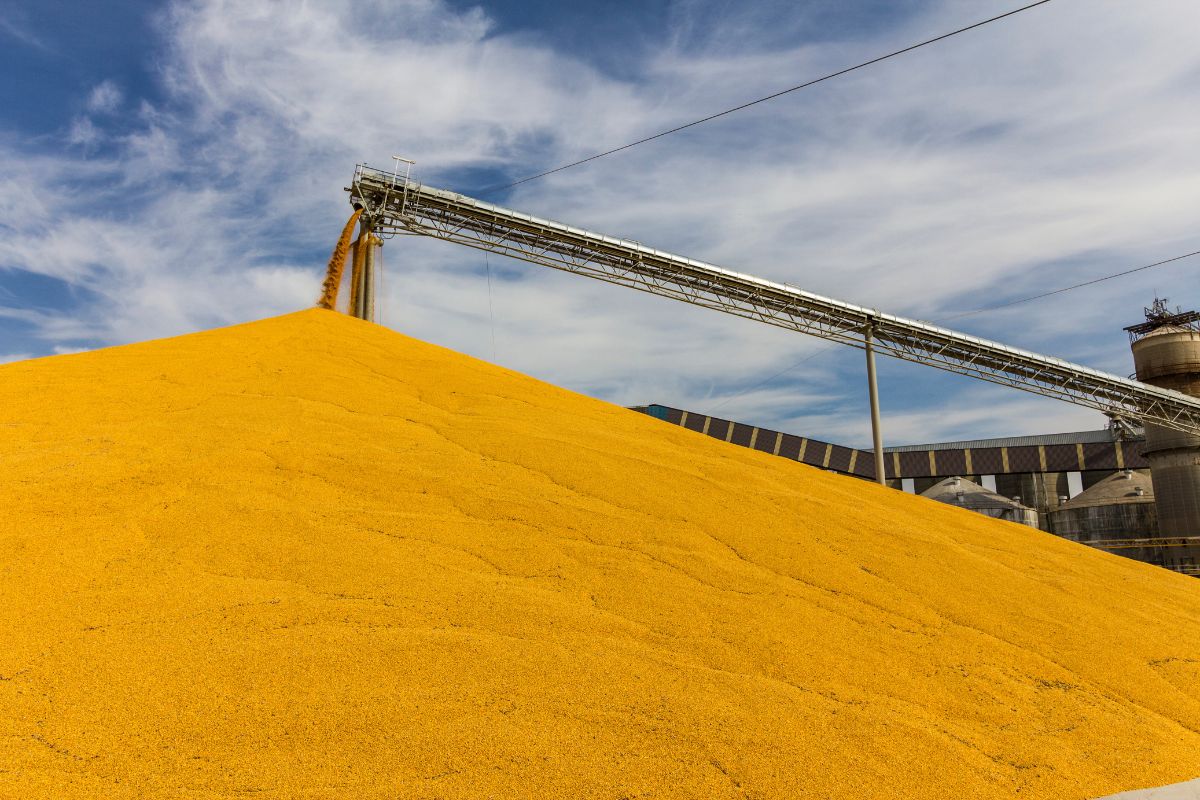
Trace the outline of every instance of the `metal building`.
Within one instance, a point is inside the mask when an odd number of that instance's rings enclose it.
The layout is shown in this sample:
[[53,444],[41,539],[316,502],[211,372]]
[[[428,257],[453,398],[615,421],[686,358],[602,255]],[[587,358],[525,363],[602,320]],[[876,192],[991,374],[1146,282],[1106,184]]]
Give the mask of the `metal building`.
[[1092,544],[1110,540],[1134,539],[1155,537],[1159,533],[1151,477],[1144,471],[1124,470],[1111,475],[1075,497],[1066,501],[1050,514],[1051,532],[1074,541]]
[[1200,536],[1164,536],[1159,532],[1152,477],[1137,471],[1124,471],[1113,475],[1063,505],[1051,515],[1051,525],[1055,533],[1095,548],[1190,575],[1200,575]]
[[[888,486],[918,494],[947,478],[957,476],[978,483],[1037,511],[1048,531],[1047,513],[1058,507],[1060,497],[1077,494],[1122,468],[1144,469],[1149,465],[1141,453],[1144,441],[1139,432],[1117,427],[1107,429],[1053,434],[885,447],[885,476]],[[870,480],[876,479],[871,452],[658,404],[634,407],[639,411],[662,420],[719,439],[820,468]]]
[[956,506],[995,518],[1027,525],[1035,528],[1039,527],[1039,517],[1037,511],[1021,504],[1019,501],[1005,497],[962,477],[955,476],[943,480],[921,493],[922,496],[936,501]]
[[[1145,310],[1146,322],[1128,327],[1137,376],[1140,381],[1193,396],[1200,396],[1200,312],[1167,309],[1166,299],[1157,299]],[[1156,500],[1160,534],[1164,536],[1200,536],[1200,437],[1147,422],[1144,453],[1149,463]]]

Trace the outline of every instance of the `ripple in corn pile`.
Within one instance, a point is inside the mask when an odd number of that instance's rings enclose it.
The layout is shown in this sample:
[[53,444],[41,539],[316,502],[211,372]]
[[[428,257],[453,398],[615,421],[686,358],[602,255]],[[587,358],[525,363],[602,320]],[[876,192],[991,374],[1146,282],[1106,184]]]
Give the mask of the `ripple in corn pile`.
[[93,798],[1086,798],[1200,775],[1200,581],[1084,548],[1043,534],[714,440],[329,311],[314,310],[198,335],[0,366],[0,797]]

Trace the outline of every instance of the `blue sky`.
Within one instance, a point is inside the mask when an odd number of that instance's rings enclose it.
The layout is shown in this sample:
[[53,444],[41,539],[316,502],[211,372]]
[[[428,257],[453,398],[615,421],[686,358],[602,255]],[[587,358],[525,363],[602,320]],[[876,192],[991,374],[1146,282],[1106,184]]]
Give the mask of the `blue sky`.
[[[358,160],[386,166],[394,152],[416,159],[418,179],[466,192],[584,156],[1009,9],[999,0],[815,0],[811,2],[461,2],[457,0],[9,2],[0,9],[0,360],[35,357],[203,329],[308,307],[348,209],[342,189]],[[1200,7],[1191,0],[1056,0],[1042,8],[731,117],[507,192],[497,202],[895,313],[931,320],[1199,249],[1197,228],[1200,109]],[[495,361],[570,388],[623,404],[661,402],[854,444],[868,441],[861,352],[504,259],[494,259]],[[1124,332],[1157,291],[1188,307],[1200,306],[1195,260],[956,323],[969,332],[1127,375],[1132,369]],[[1096,413],[904,363],[884,362],[881,373],[887,440],[897,443],[1100,427]],[[488,291],[481,254],[437,242],[395,239],[386,246],[384,323],[414,336],[493,360]],[[762,382],[803,357],[802,366]]]

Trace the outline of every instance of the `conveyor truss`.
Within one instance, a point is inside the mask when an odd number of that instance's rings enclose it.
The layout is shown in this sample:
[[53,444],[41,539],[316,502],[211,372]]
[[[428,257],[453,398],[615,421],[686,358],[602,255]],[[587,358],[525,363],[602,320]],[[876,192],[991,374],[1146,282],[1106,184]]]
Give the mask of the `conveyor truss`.
[[349,189],[352,203],[362,208],[378,236],[421,235],[464,245],[728,313],[862,349],[869,347],[896,358],[1097,409],[1115,419],[1133,418],[1193,434],[1200,434],[1200,399],[1062,360],[834,299],[623,240],[541,218],[426,185],[402,175],[358,165]]

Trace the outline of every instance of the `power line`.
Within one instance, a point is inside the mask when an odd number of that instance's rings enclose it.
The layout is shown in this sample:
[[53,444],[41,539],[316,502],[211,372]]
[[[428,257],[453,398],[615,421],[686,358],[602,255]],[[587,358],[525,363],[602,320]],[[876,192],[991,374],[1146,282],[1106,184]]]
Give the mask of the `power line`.
[[1200,255],[1200,250],[1193,252],[1090,280],[1074,285],[1053,290],[1039,294],[985,307],[943,318],[937,322],[944,322],[1029,302],[1124,276]]
[[831,342],[787,367],[773,374],[767,378],[729,397],[710,410],[715,412],[734,400],[738,399],[758,389],[807,362],[812,360],[833,348],[839,342]]
[[643,138],[609,150],[520,179],[507,184],[490,187],[477,193],[485,194],[509,188],[554,174],[634,147],[684,130],[812,86],[969,31],[1051,2],[1051,0],[1037,0],[1037,1],[1001,14],[849,67],[693,121]]

